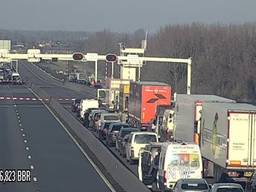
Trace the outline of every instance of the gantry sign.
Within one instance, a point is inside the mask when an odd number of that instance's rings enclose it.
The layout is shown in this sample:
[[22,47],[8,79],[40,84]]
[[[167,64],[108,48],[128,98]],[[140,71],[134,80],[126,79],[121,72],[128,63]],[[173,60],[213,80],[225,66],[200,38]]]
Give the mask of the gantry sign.
[[172,58],[152,57],[148,57],[136,55],[118,56],[114,54],[100,55],[97,53],[87,53],[85,54],[78,52],[71,54],[49,54],[41,53],[39,49],[28,49],[26,53],[12,53],[5,49],[0,49],[0,62],[5,62],[9,63],[13,61],[22,60],[26,60],[32,63],[37,63],[43,60],[50,60],[55,62],[58,61],[77,61],[86,62],[88,61],[95,62],[95,80],[97,80],[97,61],[104,61],[113,63],[119,61],[116,63],[122,63],[128,67],[142,67],[144,62],[157,62],[172,63],[176,63],[187,64],[187,94],[191,94],[191,75],[192,59],[190,58],[186,59]]

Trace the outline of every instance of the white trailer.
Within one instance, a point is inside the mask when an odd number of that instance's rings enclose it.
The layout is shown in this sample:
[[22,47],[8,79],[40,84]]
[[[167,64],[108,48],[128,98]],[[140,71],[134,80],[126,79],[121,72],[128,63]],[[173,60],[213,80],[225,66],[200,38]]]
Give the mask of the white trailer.
[[173,135],[175,140],[181,140],[185,142],[194,142],[199,145],[200,131],[200,123],[198,123],[200,120],[201,116],[202,104],[205,102],[234,102],[236,101],[214,95],[195,95],[177,94],[176,97],[174,113],[174,131]]
[[92,99],[82,99],[80,102],[80,115],[81,119],[85,120],[83,119],[85,118],[84,116],[85,112],[89,109],[95,108],[99,108],[99,104],[98,100]]
[[205,176],[213,176],[217,180],[223,177],[223,173],[227,173],[228,176],[234,178],[235,181],[239,182],[248,179],[253,173],[256,167],[256,106],[247,104],[229,103],[203,103],[203,107],[201,121],[201,150],[204,161]]

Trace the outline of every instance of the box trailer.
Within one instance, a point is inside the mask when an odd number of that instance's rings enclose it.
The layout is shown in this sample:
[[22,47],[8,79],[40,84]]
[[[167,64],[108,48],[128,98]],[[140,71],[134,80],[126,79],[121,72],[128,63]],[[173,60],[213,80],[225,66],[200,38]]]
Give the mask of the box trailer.
[[196,95],[177,94],[176,97],[174,112],[174,131],[173,135],[175,140],[181,140],[185,142],[193,142],[197,144],[199,144],[200,136],[200,120],[201,116],[202,104],[205,102],[230,102],[235,103],[235,101],[227,98],[221,97],[214,95]]
[[143,81],[141,82],[131,82],[130,87],[130,94],[128,107],[129,119],[130,123],[135,127],[147,128],[151,126],[152,123],[155,118],[157,107],[157,106],[162,105],[170,105],[171,103],[171,88],[168,84],[157,82],[149,82]]
[[228,174],[229,177],[233,177],[237,182],[245,179],[251,177],[256,166],[256,106],[247,104],[231,103],[203,103],[201,122],[201,149],[202,155],[205,161],[205,175],[212,176],[217,180],[221,179],[223,173]]

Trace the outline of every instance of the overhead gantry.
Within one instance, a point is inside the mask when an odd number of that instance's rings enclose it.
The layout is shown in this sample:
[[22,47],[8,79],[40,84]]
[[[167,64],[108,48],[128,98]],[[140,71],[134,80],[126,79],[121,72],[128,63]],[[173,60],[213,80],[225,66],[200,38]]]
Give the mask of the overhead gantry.
[[[83,53],[77,52],[70,54],[55,54],[41,53],[40,49],[28,49],[26,53],[13,53],[8,50],[4,49],[0,49],[0,62],[5,63],[10,63],[13,61],[22,60],[26,60],[31,63],[37,63],[43,60],[50,60],[54,62],[61,61],[76,61],[85,62],[90,61],[95,63],[95,79],[97,82],[98,61],[104,61],[112,63],[112,74],[113,70],[114,63],[119,64],[123,73],[121,73],[121,79],[128,79],[124,72],[126,70],[130,68],[136,69],[139,68],[139,69],[143,66],[145,62],[153,62],[170,63],[187,64],[187,94],[191,94],[191,81],[192,75],[191,77],[192,59],[190,58],[186,59],[174,58],[152,57],[141,56],[136,54],[129,53],[118,56],[114,54],[101,55],[97,53]],[[132,80],[137,80],[132,77],[128,78]],[[140,69],[139,72],[140,74]]]

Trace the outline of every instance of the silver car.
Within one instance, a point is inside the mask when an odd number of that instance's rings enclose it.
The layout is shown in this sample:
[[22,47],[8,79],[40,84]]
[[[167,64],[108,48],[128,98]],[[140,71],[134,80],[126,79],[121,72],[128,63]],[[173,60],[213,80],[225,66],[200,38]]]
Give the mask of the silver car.
[[210,190],[210,188],[206,180],[202,179],[181,179],[176,182],[176,183],[173,190],[175,192],[209,192]]
[[244,192],[244,190],[240,184],[232,183],[215,183],[217,184],[213,184],[212,187],[211,192]]

